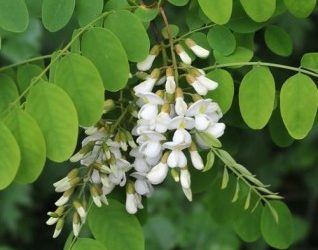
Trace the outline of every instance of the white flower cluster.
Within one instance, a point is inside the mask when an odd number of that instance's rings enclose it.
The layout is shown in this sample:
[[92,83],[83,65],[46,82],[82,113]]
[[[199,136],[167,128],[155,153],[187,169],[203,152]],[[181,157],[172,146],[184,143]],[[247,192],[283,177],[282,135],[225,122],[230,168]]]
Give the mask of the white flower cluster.
[[[140,196],[150,196],[153,190],[153,185],[157,185],[165,181],[170,167],[176,181],[180,182],[183,192],[190,201],[192,200],[191,181],[190,171],[189,173],[187,155],[190,157],[193,167],[199,170],[203,170],[204,164],[197,147],[203,148],[208,146],[197,136],[199,132],[208,134],[216,138],[223,136],[225,125],[219,122],[222,115],[219,105],[210,99],[201,97],[218,87],[218,83],[208,79],[203,71],[193,68],[189,68],[186,78],[187,82],[191,85],[197,94],[190,95],[193,97],[191,101],[186,100],[182,89],[177,87],[173,70],[170,66],[166,70],[165,83],[165,89],[154,92],[154,89],[160,80],[160,69],[154,69],[151,73],[148,78],[134,87],[135,95],[139,98],[138,103],[140,107],[138,114],[137,126],[133,129],[132,134],[138,137],[137,140],[138,147],[134,148],[129,154],[135,158],[133,165],[134,171],[130,176],[135,178],[135,182],[129,187],[129,198],[127,194],[126,206],[128,213],[136,213],[140,204]],[[198,56],[204,58],[208,56],[209,52],[196,44],[190,39],[187,39],[185,44]],[[155,56],[154,54],[143,62],[137,65],[139,70],[149,70],[154,62]],[[189,57],[180,45],[176,45],[176,50],[182,61],[191,64]]]

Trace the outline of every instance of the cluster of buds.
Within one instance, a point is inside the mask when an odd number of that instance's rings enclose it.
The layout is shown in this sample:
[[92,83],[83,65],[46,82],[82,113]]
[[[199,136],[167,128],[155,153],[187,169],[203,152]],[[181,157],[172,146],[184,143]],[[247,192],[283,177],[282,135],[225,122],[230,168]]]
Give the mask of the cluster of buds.
[[[55,188],[55,191],[60,193],[63,192],[62,196],[55,202],[57,209],[53,212],[48,212],[49,219],[46,221],[47,225],[56,225],[54,230],[53,237],[54,238],[58,237],[62,230],[64,225],[64,218],[67,213],[66,209],[67,205],[66,204],[70,201],[71,197],[75,190],[77,186],[82,180],[79,176],[79,169],[74,169],[68,173],[67,176],[53,184]],[[81,224],[85,223],[86,217],[86,209],[85,211],[86,204],[75,200],[72,203],[74,210],[73,223],[73,227],[74,235],[78,236],[80,230]]]
[[[70,162],[80,162],[83,172],[81,178],[79,168],[75,168],[62,179],[53,184],[56,192],[63,194],[54,204],[58,207],[56,211],[47,213],[50,217],[47,222],[48,225],[56,225],[53,237],[57,237],[60,233],[64,224],[64,216],[69,212],[69,208],[73,210],[73,232],[76,237],[79,235],[80,229],[85,222],[87,211],[85,198],[80,201],[74,197],[78,187],[82,187],[79,196],[84,195],[85,196],[86,190],[89,190],[90,196],[97,207],[101,207],[103,204],[108,205],[107,196],[116,186],[125,186],[127,182],[127,172],[131,169],[131,165],[126,159],[125,154],[128,154],[129,148],[134,148],[137,146],[130,132],[125,129],[121,128],[114,129],[112,122],[102,119],[94,126],[85,128],[86,137],[82,142],[82,148],[70,158]],[[110,101],[106,101],[105,106],[109,111],[114,104]],[[65,211],[66,206],[68,209]]]

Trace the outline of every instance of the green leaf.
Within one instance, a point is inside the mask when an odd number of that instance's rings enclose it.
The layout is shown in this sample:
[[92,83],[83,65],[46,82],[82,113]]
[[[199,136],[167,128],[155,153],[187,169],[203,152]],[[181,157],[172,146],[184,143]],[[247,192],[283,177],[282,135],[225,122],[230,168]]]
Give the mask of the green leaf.
[[228,185],[229,179],[229,175],[227,167],[225,165],[224,169],[222,181],[221,185],[221,189],[225,189]]
[[16,100],[19,96],[18,90],[13,80],[8,76],[4,74],[0,74],[0,118],[3,116],[10,106],[10,104]]
[[233,2],[232,0],[198,0],[201,8],[205,15],[212,21],[219,25],[226,24],[229,20],[231,16],[232,12],[232,8]]
[[[17,70],[17,81],[20,93],[23,93],[29,86],[33,78],[39,75],[43,70],[40,66],[33,64],[27,64],[20,66]],[[43,80],[47,80],[47,78],[45,74],[42,77]]]
[[216,70],[209,72],[207,75],[208,78],[213,80],[219,83],[219,85],[217,89],[213,91],[209,91],[207,95],[208,98],[210,98],[219,104],[223,114],[225,114],[230,108],[232,104],[234,95],[234,82],[232,77],[230,73],[225,70],[221,69],[216,69]]
[[82,53],[95,64],[96,68],[98,69],[103,81],[105,89],[111,91],[117,91],[125,87],[127,83],[129,75],[129,65],[127,56],[124,49],[121,44],[119,40],[110,30],[102,28],[92,28],[83,35],[82,42]]
[[10,131],[3,123],[4,122],[0,122],[0,160],[1,158],[0,165],[0,190],[3,190],[5,188],[12,182],[16,175],[20,162],[20,152],[19,147],[14,137]]
[[8,31],[15,32],[22,32],[26,30],[28,26],[29,22],[29,14],[24,0],[1,0],[0,3],[0,28],[1,28]]
[[104,206],[100,208],[93,206],[91,211],[88,216],[88,223],[92,233],[94,237],[106,246],[107,249],[115,250],[119,250],[126,249],[128,245],[130,250],[141,250],[145,249],[144,242],[144,238],[142,228],[139,223],[137,218],[133,215],[128,214],[125,209],[124,205],[115,200],[109,200],[109,206]]
[[176,6],[186,6],[184,5],[188,4],[189,0],[169,0],[167,1]]
[[75,6],[75,0],[43,0],[42,7],[42,21],[45,28],[51,32],[55,32],[63,28],[70,20],[72,16]]
[[137,17],[138,17],[144,22],[149,22],[156,18],[159,12],[158,9],[154,9],[148,8],[144,6],[139,6],[134,13]]
[[273,113],[271,119],[269,123],[269,129],[271,138],[276,145],[280,147],[287,147],[291,145],[294,141],[294,140],[289,134],[285,126],[281,117],[279,108],[276,108]]
[[216,138],[210,134],[209,134],[205,132],[199,132],[198,135],[204,142],[206,144],[210,146],[210,147],[214,147],[218,148],[222,147],[222,145],[220,141]]
[[272,207],[276,210],[278,217],[278,223],[273,216],[268,204],[263,208],[261,219],[261,232],[263,236],[266,243],[273,247],[280,249],[287,249],[292,243],[294,237],[293,234],[293,225],[292,216],[287,206],[283,202],[279,201],[271,201],[270,203]]
[[290,13],[296,17],[301,18],[305,18],[309,16],[312,13],[316,6],[316,0],[284,0],[285,5]]
[[293,48],[292,40],[289,34],[279,26],[278,26],[271,25],[266,28],[265,33],[265,40],[266,44],[271,51],[278,55],[285,57],[291,55]]
[[45,163],[46,157],[46,149],[45,140],[43,136],[42,132],[40,128],[34,119],[27,113],[19,109],[16,109],[11,113],[5,121],[6,125],[10,130],[15,138],[19,146],[21,154],[21,160],[19,169],[17,174],[15,178],[15,181],[22,184],[31,183],[35,181],[39,176],[43,169]]
[[107,248],[99,241],[93,239],[87,238],[78,238],[75,243],[72,247],[71,249],[74,250],[88,250],[86,249],[93,250],[107,250]]
[[103,9],[104,1],[102,0],[89,0],[91,1],[83,0],[77,0],[76,3],[76,7],[75,12],[79,23],[82,28],[84,26],[96,18],[102,13]]
[[[250,34],[256,32],[256,31],[261,29],[265,24],[266,23],[258,23],[252,20],[246,13],[239,1],[234,1],[233,7],[233,11],[231,19],[227,25],[232,31],[245,34]],[[245,43],[244,46],[246,47]]]
[[[246,62],[250,61],[253,57],[253,51],[244,47],[237,47],[236,49],[231,55],[227,56],[222,55],[221,53],[215,50],[214,51],[214,56],[218,64],[226,64],[237,63]],[[237,65],[233,66],[229,66],[232,68],[237,68],[241,67],[240,65],[236,66]]]
[[261,0],[263,1],[255,0],[240,0],[241,3],[244,9],[250,18],[251,17],[254,21],[259,22],[264,22],[268,20],[274,13],[276,8],[276,0]]
[[209,31],[207,35],[207,37],[209,44],[213,49],[218,51],[221,55],[227,56],[231,54],[235,51],[236,47],[236,41],[234,36],[232,32],[227,28],[223,26],[213,26]]
[[203,170],[203,172],[205,172],[209,170],[213,167],[215,159],[215,153],[214,155],[213,151],[209,151],[208,155],[207,153],[207,158],[205,166]]
[[302,139],[308,134],[312,127],[314,122],[317,110],[318,104],[318,93],[317,88],[315,84],[311,78],[303,74],[299,73],[291,77],[283,84],[280,95],[280,108],[283,121],[289,133],[293,138],[298,139]]
[[58,86],[44,82],[40,82],[31,89],[26,102],[26,110],[37,122],[43,133],[46,142],[47,152],[47,156],[51,161],[62,162],[68,159],[74,151],[77,143],[78,127],[77,113],[73,103],[69,96]]
[[150,43],[148,35],[140,19],[129,11],[125,10],[120,10],[110,15],[105,19],[104,26],[109,29],[118,37],[122,44],[127,54],[129,60],[133,62],[139,62],[145,59],[149,53],[150,47]]
[[252,212],[250,210],[246,210],[240,214],[240,215],[234,222],[234,228],[235,232],[239,235],[240,238],[246,242],[253,242],[257,240],[261,236],[260,225],[262,210],[262,205],[259,204],[256,209]]
[[236,165],[236,161],[233,158],[227,151],[220,149],[217,150],[220,155],[221,158],[225,165],[226,164],[228,166],[232,166]]
[[103,83],[98,71],[95,67],[92,62],[84,57],[77,54],[69,54],[64,56],[58,64],[55,73],[54,82],[63,89],[64,89],[71,98],[76,108],[78,116],[79,124],[86,127],[94,125],[102,116],[104,103],[104,88]]
[[314,71],[318,73],[318,54],[317,52],[315,53],[308,53],[304,54],[301,60],[301,66],[310,70]]
[[106,11],[121,10],[119,9],[129,8],[130,6],[127,0],[107,0],[104,8]]
[[275,82],[273,77],[269,69],[265,67],[256,66],[248,73],[244,77],[241,83],[239,91],[239,104],[241,113],[244,120],[248,126],[254,129],[262,129],[268,122],[270,118],[273,111],[275,99]]
[[245,194],[243,193],[238,201],[232,204],[232,199],[235,192],[236,186],[236,179],[231,175],[229,175],[229,180],[227,189],[220,189],[221,184],[223,179],[219,177],[219,179],[215,181],[209,191],[207,203],[210,213],[214,220],[219,224],[232,224],[238,217],[243,211],[242,201],[244,201]]

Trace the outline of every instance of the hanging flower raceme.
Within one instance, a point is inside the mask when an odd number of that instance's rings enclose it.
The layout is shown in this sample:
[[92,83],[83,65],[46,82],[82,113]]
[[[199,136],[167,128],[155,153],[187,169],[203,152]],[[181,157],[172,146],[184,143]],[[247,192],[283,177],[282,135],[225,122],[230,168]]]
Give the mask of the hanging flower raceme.
[[[222,135],[225,127],[222,123],[217,123],[222,116],[221,111],[217,103],[203,97],[210,91],[212,91],[218,87],[218,83],[213,81],[206,77],[204,71],[191,67],[187,68],[186,80],[194,89],[196,93],[189,95],[193,98],[186,98],[183,89],[177,86],[173,67],[169,66],[165,72],[166,82],[163,90],[157,82],[160,77],[160,70],[156,71],[156,77],[152,77],[153,80],[151,88],[141,88],[144,82],[140,83],[134,88],[135,94],[138,99],[139,108],[137,124],[132,132],[137,138],[138,147],[133,149],[129,154],[135,158],[133,166],[135,171],[130,176],[135,179],[131,184],[132,187],[127,191],[126,207],[130,213],[137,212],[142,196],[150,196],[153,191],[153,185],[158,185],[162,183],[168,175],[168,171],[170,170],[175,180],[180,183],[182,189],[188,200],[192,201],[191,178],[189,167],[192,165],[196,170],[204,170],[204,164],[199,152],[201,146],[206,146],[201,140],[197,138],[198,133],[209,133],[210,135],[218,137]],[[208,52],[196,44],[191,40],[187,40],[186,44],[197,54],[201,57],[208,57]],[[183,63],[191,64],[191,59],[181,45],[177,44],[175,48]],[[186,155],[190,156],[191,161],[189,163]]]

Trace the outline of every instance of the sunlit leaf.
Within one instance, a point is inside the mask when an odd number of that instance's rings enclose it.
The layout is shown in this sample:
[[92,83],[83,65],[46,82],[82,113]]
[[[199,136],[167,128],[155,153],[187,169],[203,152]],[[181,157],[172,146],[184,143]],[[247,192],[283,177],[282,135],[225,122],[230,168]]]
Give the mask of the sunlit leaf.
[[34,119],[27,113],[21,110],[16,109],[9,115],[5,121],[6,124],[15,138],[19,146],[21,155],[21,160],[19,169],[15,178],[16,182],[24,184],[34,182],[38,178],[42,171],[45,163],[46,157],[46,148],[45,141],[44,137],[40,128]]
[[0,3],[0,28],[13,32],[22,32],[26,30],[29,23],[29,14],[24,0],[1,0]]
[[120,10],[112,14],[111,14],[105,19],[104,26],[109,29],[118,37],[122,44],[127,54],[129,60],[133,62],[139,62],[146,58],[149,52],[150,47],[150,43],[149,38],[145,29],[142,23],[138,17],[129,11],[125,10]]
[[239,100],[240,110],[243,118],[246,123],[250,127],[254,129],[262,129],[268,122],[271,116],[274,107],[275,95],[275,82],[273,76],[268,68],[258,66],[254,68],[248,73],[244,77],[241,83],[239,93]]
[[82,42],[82,52],[84,56],[91,60],[99,71],[103,81],[105,89],[111,91],[117,91],[123,88],[127,83],[129,75],[129,68],[128,59],[124,49],[121,44],[119,40],[110,30],[102,28],[92,28],[83,35]]
[[0,122],[0,160],[1,158],[0,165],[0,190],[4,189],[5,188],[12,182],[15,177],[19,167],[20,161],[20,150],[15,138],[10,131],[4,124],[3,122]]
[[280,108],[283,121],[289,133],[293,138],[298,139],[302,139],[308,134],[312,127],[314,122],[317,110],[318,104],[318,92],[317,88],[315,84],[311,78],[303,74],[296,74],[288,79],[283,85],[281,90],[280,97]]
[[76,110],[72,101],[68,95],[58,86],[44,82],[41,82],[34,86],[31,90],[27,98],[26,105],[26,110],[37,122],[43,133],[46,142],[47,152],[47,156],[51,161],[62,162],[68,159],[73,153],[77,143],[78,129],[78,123]]
[[93,64],[93,63],[84,57],[76,54],[69,54],[61,59],[56,68],[54,82],[68,93],[72,100],[76,108],[80,125],[88,127],[94,125],[100,118],[103,112],[104,100],[104,86],[98,71]]

